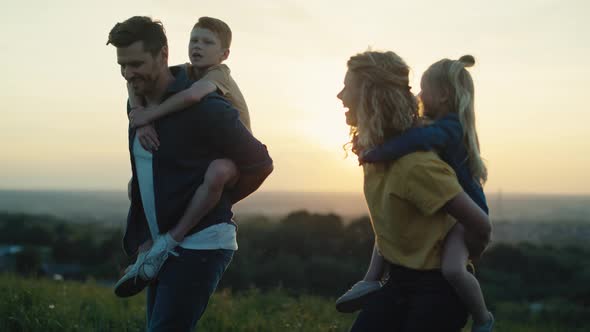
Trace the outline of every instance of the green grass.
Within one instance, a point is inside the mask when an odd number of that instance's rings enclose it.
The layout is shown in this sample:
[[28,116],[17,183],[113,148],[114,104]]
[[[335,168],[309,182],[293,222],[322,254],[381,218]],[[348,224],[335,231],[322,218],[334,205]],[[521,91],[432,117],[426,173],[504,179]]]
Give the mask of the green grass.
[[[122,299],[115,297],[110,288],[98,285],[91,281],[85,283],[56,281],[41,279],[26,279],[10,275],[0,275],[0,331],[143,331],[145,326],[145,293],[128,299]],[[237,294],[222,290],[214,295],[205,314],[199,324],[199,331],[235,331],[239,332],[288,331],[348,331],[356,315],[344,315],[335,311],[332,299],[305,295],[298,297],[288,296],[285,291],[277,290],[262,293],[255,289]],[[571,328],[561,328],[555,324],[538,320],[518,323],[513,321],[502,320],[501,317],[511,317],[524,307],[514,304],[507,304],[496,308],[497,325],[495,331],[552,332],[575,331]]]
[[[98,285],[92,281],[83,283],[56,281],[40,279],[27,279],[5,275],[0,277],[0,331],[143,331],[145,327],[145,292],[128,299],[117,298],[109,288]],[[311,331],[347,331],[354,319],[354,315],[343,315],[336,312],[332,301],[313,296],[289,297],[279,290],[262,293],[256,290],[235,294],[223,290],[213,295],[206,312],[199,323],[199,331]]]

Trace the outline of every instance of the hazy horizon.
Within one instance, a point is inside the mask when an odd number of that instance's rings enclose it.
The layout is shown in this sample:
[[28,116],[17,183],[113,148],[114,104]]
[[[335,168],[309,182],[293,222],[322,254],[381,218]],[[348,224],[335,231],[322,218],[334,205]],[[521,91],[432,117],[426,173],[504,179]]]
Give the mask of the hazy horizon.
[[[47,214],[70,219],[94,220],[111,223],[122,222],[125,218],[130,205],[125,191],[36,191],[19,190],[15,191],[0,190],[0,211],[15,213],[38,214]],[[235,205],[233,210],[238,218],[254,215],[263,215],[269,217],[279,217],[298,210],[306,210],[312,213],[334,213],[348,220],[368,215],[368,210],[362,193],[330,193],[259,191]],[[493,193],[487,195],[491,220],[509,220],[517,222],[565,222],[569,221],[590,223],[590,195],[577,195],[571,196],[528,194]]]
[[[68,188],[20,188],[0,187],[0,192],[45,192],[68,193],[125,193],[126,189],[116,189]],[[562,192],[564,193],[542,192],[506,192],[501,190],[492,192],[487,190],[484,190],[486,196],[495,196],[499,195],[516,196],[536,196],[559,197],[585,197],[590,196],[590,192],[572,193]],[[325,194],[362,195],[362,191],[321,191],[315,190],[311,191],[297,190],[269,190],[262,188],[255,193],[265,193],[308,194]]]

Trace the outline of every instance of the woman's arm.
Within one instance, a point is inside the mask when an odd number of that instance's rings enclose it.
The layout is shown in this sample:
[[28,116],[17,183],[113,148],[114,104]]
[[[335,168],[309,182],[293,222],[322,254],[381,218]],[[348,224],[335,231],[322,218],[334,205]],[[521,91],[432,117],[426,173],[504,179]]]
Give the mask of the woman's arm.
[[207,80],[202,79],[192,84],[191,87],[172,96],[159,105],[154,107],[150,107],[145,109],[136,111],[132,110],[130,114],[130,124],[132,128],[143,126],[155,120],[185,108],[200,101],[203,97],[217,90],[217,88],[214,84]]
[[488,216],[465,192],[461,192],[445,204],[446,212],[457,220],[465,228],[465,241],[472,258],[479,258],[491,240],[491,234],[492,230],[491,223]]

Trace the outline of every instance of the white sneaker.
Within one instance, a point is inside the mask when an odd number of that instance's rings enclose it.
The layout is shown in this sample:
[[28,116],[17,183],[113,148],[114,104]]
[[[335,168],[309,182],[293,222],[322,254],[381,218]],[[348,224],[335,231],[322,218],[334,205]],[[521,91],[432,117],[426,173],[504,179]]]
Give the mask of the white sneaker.
[[157,238],[140,266],[138,272],[141,279],[149,281],[153,280],[156,277],[164,263],[170,255],[178,256],[178,254],[172,250],[180,244],[173,239],[169,233],[167,233]]
[[380,281],[370,281],[360,280],[350,289],[336,301],[336,309],[340,312],[347,313],[351,313],[356,311],[362,308],[370,297],[377,291],[382,288],[383,283]]
[[140,292],[146,287],[149,282],[138,277],[139,268],[143,263],[148,253],[147,249],[146,251],[140,252],[137,257],[136,262],[127,269],[124,275],[116,284],[114,288],[115,294],[120,297],[127,297],[135,295]]

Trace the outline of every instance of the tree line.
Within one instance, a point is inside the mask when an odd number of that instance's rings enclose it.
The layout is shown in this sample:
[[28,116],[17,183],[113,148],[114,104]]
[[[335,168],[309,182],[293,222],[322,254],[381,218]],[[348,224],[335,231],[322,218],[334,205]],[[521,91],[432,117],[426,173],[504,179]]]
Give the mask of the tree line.
[[[363,276],[368,264],[374,240],[369,218],[364,216],[345,224],[340,216],[333,214],[318,214],[305,211],[296,211],[276,221],[260,217],[238,223],[238,238],[239,248],[219,287],[238,291],[251,288],[272,289],[279,287],[296,296],[302,293],[333,297],[338,296]],[[491,303],[503,301],[526,302],[563,302],[584,307],[590,306],[590,249],[572,246],[554,247],[523,243],[515,245],[494,244],[476,266],[476,274],[480,280],[487,300]],[[97,224],[78,224],[49,216],[0,213],[0,244],[21,244],[25,249],[16,255],[15,271],[24,274],[33,275],[41,273],[40,268],[43,263],[76,264],[80,266],[79,274],[70,277],[81,279],[90,278],[116,281],[122,270],[133,261],[124,255],[122,248],[122,230]]]

